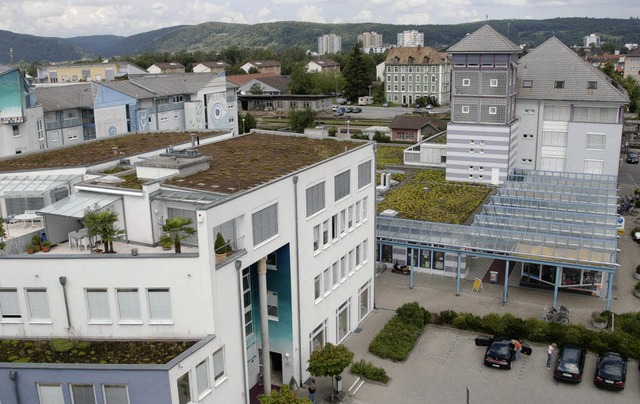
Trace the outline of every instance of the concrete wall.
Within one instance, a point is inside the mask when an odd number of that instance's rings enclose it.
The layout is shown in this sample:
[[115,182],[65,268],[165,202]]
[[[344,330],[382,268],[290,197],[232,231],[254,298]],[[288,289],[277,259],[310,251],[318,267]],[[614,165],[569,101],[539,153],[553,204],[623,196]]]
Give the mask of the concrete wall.
[[94,115],[96,130],[96,136],[98,139],[112,136],[127,133],[126,110],[126,105],[121,105],[117,106],[107,107],[96,109],[94,111]]

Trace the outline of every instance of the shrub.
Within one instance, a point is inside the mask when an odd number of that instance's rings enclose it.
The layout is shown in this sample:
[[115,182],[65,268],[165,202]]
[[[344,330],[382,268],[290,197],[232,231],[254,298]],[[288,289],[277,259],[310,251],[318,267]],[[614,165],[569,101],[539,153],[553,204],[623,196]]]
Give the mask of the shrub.
[[405,304],[397,310],[395,315],[372,340],[368,348],[371,353],[382,358],[386,358],[396,361],[403,361],[407,359],[410,352],[423,331],[425,324],[429,322],[431,318],[430,314],[415,302]]
[[440,325],[453,324],[454,321],[458,314],[455,311],[451,310],[444,310],[439,313],[434,321],[434,323]]
[[387,383],[389,381],[389,377],[384,369],[376,366],[373,363],[367,362],[363,359],[358,362],[354,363],[351,367],[351,372],[359,375],[369,380],[383,383]]
[[431,314],[425,309],[418,304],[418,302],[410,302],[412,303],[407,303],[400,307],[396,310],[396,314],[399,319],[404,322],[412,324],[417,327],[421,328],[430,322],[431,318]]
[[462,312],[464,313],[459,313],[456,317],[453,322],[453,326],[460,329],[469,330],[480,331],[482,328],[482,319],[478,316],[472,313],[468,313]]
[[330,127],[328,130],[328,136],[333,137],[335,137],[338,131],[339,130],[335,127]]
[[602,312],[594,311],[591,316],[592,320],[595,322],[603,323],[607,323],[608,321],[608,317],[606,313],[607,312]]
[[635,290],[636,292],[640,292],[640,281],[638,281],[635,286]]

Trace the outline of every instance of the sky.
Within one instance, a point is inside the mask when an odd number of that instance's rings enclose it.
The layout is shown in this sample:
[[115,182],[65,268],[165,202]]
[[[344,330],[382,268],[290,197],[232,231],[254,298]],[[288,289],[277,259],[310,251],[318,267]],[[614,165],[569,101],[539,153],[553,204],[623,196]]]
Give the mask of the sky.
[[475,21],[513,19],[542,19],[560,17],[630,18],[640,16],[640,0],[632,0],[417,0],[236,0],[232,1],[178,0],[0,0],[0,29],[17,33],[51,37],[67,37],[110,34],[125,36],[176,25],[193,25],[209,21],[249,24],[279,21],[302,21],[324,23],[353,23],[372,22],[394,24],[455,24]]

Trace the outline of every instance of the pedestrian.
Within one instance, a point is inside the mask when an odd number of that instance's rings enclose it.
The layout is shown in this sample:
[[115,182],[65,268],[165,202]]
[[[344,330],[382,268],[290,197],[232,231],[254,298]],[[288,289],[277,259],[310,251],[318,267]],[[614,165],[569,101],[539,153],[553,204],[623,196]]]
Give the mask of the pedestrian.
[[314,402],[316,391],[315,379],[313,378],[311,378],[308,387],[309,399],[310,399],[313,404]]
[[517,362],[520,360],[521,353],[522,349],[522,345],[520,341],[518,339],[514,339],[511,341],[514,347],[514,361]]
[[552,343],[548,348],[547,355],[548,353],[547,365],[547,369],[550,369],[552,364],[553,364],[553,360],[556,353],[557,346],[556,343]]

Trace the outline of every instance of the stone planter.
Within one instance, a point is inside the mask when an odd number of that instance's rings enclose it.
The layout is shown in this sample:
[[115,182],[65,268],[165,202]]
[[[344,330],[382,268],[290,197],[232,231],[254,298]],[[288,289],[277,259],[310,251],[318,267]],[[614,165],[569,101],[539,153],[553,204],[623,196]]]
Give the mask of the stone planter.
[[608,324],[605,320],[605,322],[596,321],[595,319],[592,319],[592,326],[597,329],[606,329]]

